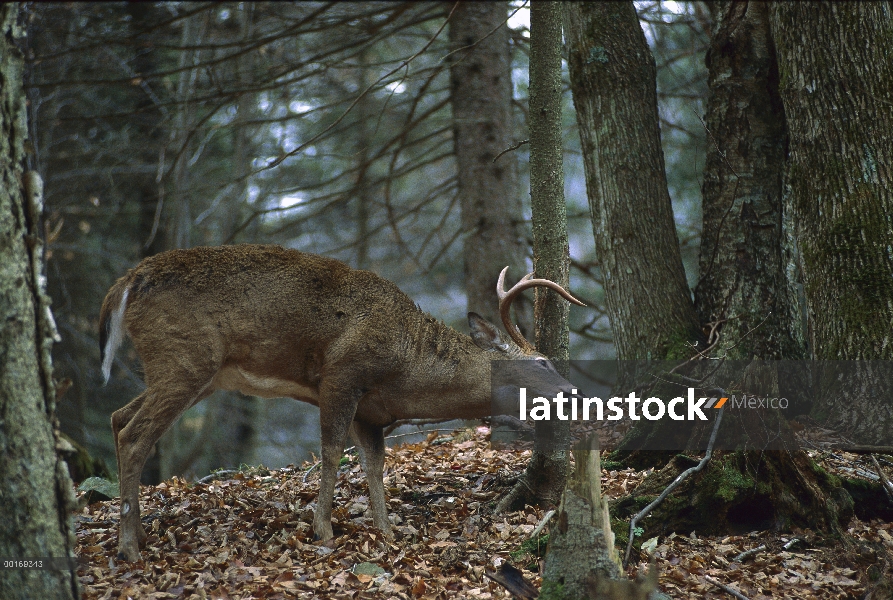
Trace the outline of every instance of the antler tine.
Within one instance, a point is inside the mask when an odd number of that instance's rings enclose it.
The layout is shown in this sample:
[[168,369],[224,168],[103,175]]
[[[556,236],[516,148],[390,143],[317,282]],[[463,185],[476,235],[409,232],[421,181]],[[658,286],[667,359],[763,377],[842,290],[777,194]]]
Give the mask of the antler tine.
[[533,272],[526,275],[511,289],[507,291],[504,290],[504,286],[505,276],[509,268],[507,265],[500,273],[497,284],[497,294],[499,299],[501,300],[509,295],[514,293],[515,288],[521,283],[529,280],[533,276]]
[[561,286],[555,282],[545,279],[532,279],[533,273],[527,274],[510,289],[506,291],[504,287],[505,276],[509,267],[507,266],[500,273],[497,284],[497,295],[499,299],[499,307],[501,319],[508,334],[524,351],[534,351],[533,345],[523,337],[518,327],[510,319],[510,306],[515,297],[524,290],[534,287],[546,287],[555,291],[569,301],[580,306],[587,305],[574,297]]
[[[506,331],[511,338],[520,348],[526,352],[530,352],[534,350],[533,345],[528,342],[521,333],[519,328],[511,321],[510,312],[510,307],[513,300],[521,290],[517,286],[522,282],[520,282],[507,291],[504,288],[505,276],[509,268],[507,265],[502,271],[499,276],[497,284],[497,295],[499,299],[499,308],[501,320]],[[522,280],[529,279],[533,273],[526,275]]]
[[508,293],[515,293],[515,288],[519,288],[518,292],[534,287],[546,287],[556,292],[567,300],[579,306],[587,306],[583,302],[577,299],[560,285],[550,280],[544,279],[531,279],[533,273],[530,273],[516,284]]
[[509,268],[510,267],[506,266],[499,275],[497,283],[497,295],[500,301],[501,306],[501,301],[505,298],[506,292],[504,289],[505,276]]

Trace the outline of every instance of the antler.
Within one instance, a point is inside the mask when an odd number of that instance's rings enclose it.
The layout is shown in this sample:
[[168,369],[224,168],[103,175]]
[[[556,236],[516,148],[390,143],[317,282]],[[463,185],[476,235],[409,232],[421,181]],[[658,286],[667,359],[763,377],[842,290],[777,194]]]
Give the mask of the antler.
[[499,300],[499,309],[502,322],[507,332],[513,341],[524,350],[528,352],[535,350],[533,345],[524,338],[519,329],[511,320],[510,313],[510,306],[515,297],[524,290],[535,287],[546,287],[553,290],[569,301],[580,306],[587,306],[574,297],[560,285],[547,279],[532,279],[533,273],[527,274],[508,291],[504,290],[504,284],[505,276],[509,267],[507,266],[500,273],[497,284],[497,293]]

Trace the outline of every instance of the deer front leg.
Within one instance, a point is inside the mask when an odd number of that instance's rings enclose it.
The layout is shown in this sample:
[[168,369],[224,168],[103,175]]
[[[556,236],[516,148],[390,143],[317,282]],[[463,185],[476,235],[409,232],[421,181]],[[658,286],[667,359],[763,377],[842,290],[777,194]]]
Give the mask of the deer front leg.
[[368,486],[374,526],[389,538],[393,536],[388,518],[386,500],[383,482],[383,470],[385,451],[383,428],[354,421],[351,427],[351,435],[360,449],[360,455]]
[[315,538],[327,542],[334,537],[332,527],[331,516],[337,472],[349,430],[361,392],[357,389],[345,388],[329,382],[323,382],[320,387],[321,470],[319,494],[313,524]]

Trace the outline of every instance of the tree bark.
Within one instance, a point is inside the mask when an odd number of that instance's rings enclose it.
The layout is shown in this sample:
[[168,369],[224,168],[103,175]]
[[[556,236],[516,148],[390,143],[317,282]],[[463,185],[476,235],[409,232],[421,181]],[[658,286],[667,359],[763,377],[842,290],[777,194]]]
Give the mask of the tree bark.
[[[780,91],[787,119],[790,143],[785,179],[799,246],[810,328],[808,341],[813,358],[825,360],[890,360],[893,356],[893,223],[893,173],[893,102],[889,101],[893,82],[893,63],[889,56],[893,16],[889,2],[803,4],[780,2],[771,5],[770,21],[778,55]],[[829,427],[841,430],[856,443],[885,444],[893,435],[893,406],[889,401],[893,388],[889,373],[877,373],[871,365],[860,363],[847,380],[826,387],[828,393],[814,404],[813,415]]]
[[[0,197],[0,313],[3,325],[0,329],[0,486],[0,500],[4,513],[0,523],[0,556],[5,559],[54,558],[72,558],[73,535],[69,514],[75,504],[72,486],[65,464],[55,452],[55,439],[51,422],[55,408],[50,351],[55,332],[43,283],[42,246],[38,232],[42,198],[42,183],[36,173],[23,171],[25,156],[24,145],[27,138],[25,98],[22,86],[23,56],[16,43],[24,39],[24,30],[17,21],[20,7],[16,4],[2,4],[0,8]],[[74,570],[5,568],[0,571],[0,597],[9,599],[54,598],[72,599],[79,596]]]
[[[806,353],[796,329],[798,324],[796,297],[784,272],[790,264],[792,234],[785,226],[793,220],[782,212],[781,194],[783,190],[780,168],[786,157],[785,123],[767,5],[752,3],[726,3],[720,12],[721,19],[708,56],[710,92],[707,121],[711,139],[704,183],[705,219],[698,301],[704,320],[728,319],[718,353],[736,358],[802,358]],[[840,535],[853,512],[853,501],[839,481],[816,469],[799,446],[782,414],[771,409],[732,412],[722,425],[719,437],[738,451],[718,451],[705,471],[690,480],[647,519],[645,537],[667,531],[692,530],[723,532],[732,527],[785,529],[804,526]],[[660,491],[686,467],[680,455],[636,490],[641,502]],[[772,449],[759,436],[768,430],[785,450]],[[621,517],[628,508],[621,504],[615,507]],[[775,385],[791,385],[791,381],[776,381]],[[821,171],[814,167],[811,178]]]
[[614,544],[614,536],[611,530],[607,499],[601,495],[601,470],[598,437],[594,435],[574,447],[575,470],[562,497],[557,516],[557,526],[552,528],[543,571],[543,581],[540,598],[596,598],[600,600],[631,600],[648,597],[657,586],[657,570],[652,567],[647,581],[642,583],[630,581],[622,577],[621,563]]
[[[531,193],[534,246],[534,269],[536,277],[550,279],[567,288],[569,277],[569,249],[566,208],[564,198],[563,153],[561,130],[561,8],[560,3],[534,0],[530,10],[531,31],[529,104]],[[536,421],[534,446],[530,461],[522,479],[500,503],[498,508],[503,509],[540,502],[558,503],[567,481],[570,438],[569,420]],[[535,345],[538,351],[551,359],[559,372],[567,378],[569,372],[568,357],[569,337],[568,320],[569,304],[552,291],[538,288],[535,298]]]
[[[778,88],[778,70],[769,22],[768,4],[752,2],[727,2],[717,11],[718,23],[707,57],[709,94],[706,121],[709,141],[703,187],[704,222],[700,257],[701,275],[696,291],[696,304],[701,320],[722,334],[712,355],[741,360],[805,359],[798,297],[792,282],[794,249],[783,212],[782,181],[787,144],[785,116]],[[794,437],[784,416],[775,408],[764,408],[733,412],[722,424],[721,440],[742,439],[741,448],[753,448],[752,442],[762,436],[761,424],[772,423],[776,434],[786,441],[784,451],[759,447],[740,452],[744,460],[730,460],[722,450],[714,458],[730,472],[739,471],[742,478],[750,477],[773,491],[760,499],[745,494],[719,502],[713,513],[720,524],[728,514],[735,515],[739,502],[771,506],[774,527],[807,523],[838,532],[850,502],[845,493],[820,479]],[[796,389],[798,382],[789,379],[795,369],[785,369],[789,380],[775,383],[776,388]],[[710,469],[695,480],[694,484],[709,487]],[[753,473],[740,465],[761,465]]]
[[655,359],[688,357],[692,352],[690,345],[703,340],[684,272],[666,179],[657,108],[655,64],[631,2],[576,2],[564,4],[564,18],[571,85],[579,130],[597,255],[603,275],[607,308],[619,359]]
[[[781,205],[781,170],[784,158],[785,130],[765,7],[754,3],[724,4],[722,18],[708,56],[711,94],[708,105],[709,148],[704,187],[704,227],[699,307],[704,321],[725,321],[725,339],[716,352],[746,359],[800,357],[795,312],[786,277]],[[637,207],[618,204],[620,198],[651,198],[650,223],[663,224],[665,233],[673,226],[665,187],[662,161],[636,168],[640,156],[659,156],[659,137],[640,132],[658,132],[653,64],[631,4],[594,4],[568,5],[569,59],[594,217],[605,223],[603,239],[613,231],[648,231],[644,218],[636,225]],[[671,530],[707,526],[722,529],[740,522],[780,529],[808,524],[838,533],[853,504],[841,487],[820,482],[803,451],[768,451],[768,441],[779,435],[786,448],[797,448],[793,434],[778,410],[732,412],[722,423],[720,437],[739,452],[718,452],[709,465],[650,515],[644,526]],[[686,341],[672,332],[695,318],[676,278],[647,271],[649,278],[623,280],[612,293],[625,310],[612,312],[612,323],[629,319],[635,328],[642,321],[665,340]],[[702,452],[714,424],[706,423],[707,430],[690,422],[639,422],[612,456],[638,466],[660,466],[673,455],[672,446]],[[612,284],[656,263],[658,248],[645,242],[670,239],[667,235],[618,237],[624,244],[601,242],[600,259],[621,277],[605,276],[610,309]],[[621,331],[617,350],[621,358],[651,358],[674,345],[638,345]],[[649,479],[644,494],[660,491],[688,466],[679,457]],[[753,485],[717,491],[718,473],[759,484],[769,493],[755,493]],[[676,300],[652,308],[646,303],[673,293]],[[631,172],[644,173],[636,183]]]
[[[678,486],[644,518],[636,523],[644,530],[639,542],[657,535],[695,530],[710,535],[720,535],[735,531],[759,530],[790,531],[796,527],[826,533],[833,537],[840,537],[853,515],[853,500],[838,478],[819,468],[801,448],[782,412],[771,408],[732,408],[723,408],[725,416],[721,421],[710,460]],[[720,387],[739,397],[743,394],[777,397],[786,371],[779,371],[777,361],[699,361],[694,364],[696,372],[686,374],[692,379],[703,380],[708,389]],[[699,462],[695,457],[706,449],[704,444],[683,452],[671,451],[669,463],[655,469],[632,494],[611,506],[613,517],[622,519],[629,518],[654,500],[685,471]],[[677,428],[658,422],[663,429],[664,449],[674,449],[668,440],[676,430],[693,431],[686,442],[693,447],[699,438],[710,438],[715,424],[707,421],[707,431],[686,422]],[[676,447],[683,448],[687,438],[683,436]]]
[[[524,274],[526,265],[523,216],[517,178],[516,156],[511,151],[495,158],[513,144],[512,87],[509,30],[506,24],[508,5],[504,2],[460,2],[450,21],[451,68],[451,101],[453,113],[453,133],[458,175],[458,186],[464,238],[463,255],[468,309],[495,323],[499,322],[496,282],[498,273],[507,265],[516,279]],[[520,298],[516,310],[522,331],[531,332],[531,303]]]
[[703,218],[699,281],[695,293],[695,306],[702,324],[713,323],[721,336],[715,353],[734,359],[799,359],[805,356],[797,295],[788,284],[782,213],[782,180],[787,142],[784,112],[778,92],[778,75],[766,4],[751,2],[728,2],[720,10],[718,26],[707,55],[709,94],[706,121],[708,133],[707,157],[702,188]]

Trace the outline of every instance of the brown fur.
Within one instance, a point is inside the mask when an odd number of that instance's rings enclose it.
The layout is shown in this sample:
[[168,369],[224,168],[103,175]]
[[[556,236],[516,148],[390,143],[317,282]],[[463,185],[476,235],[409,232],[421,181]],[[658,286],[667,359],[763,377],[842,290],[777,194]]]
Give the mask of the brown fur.
[[[217,389],[238,389],[247,394],[269,397],[291,396],[320,407],[322,458],[320,493],[313,531],[324,540],[332,537],[331,510],[336,471],[349,429],[359,446],[368,480],[374,525],[389,532],[382,480],[384,453],[383,428],[397,420],[420,418],[477,418],[490,414],[490,360],[494,358],[531,358],[537,355],[502,339],[495,327],[476,315],[469,315],[472,337],[457,332],[424,313],[392,283],[370,272],[355,270],[336,260],[274,246],[242,245],[168,251],[146,259],[111,287],[100,312],[100,333],[104,356],[114,351],[110,341],[116,339],[114,314],[127,290],[127,304],[122,323],[143,363],[147,390],[112,416],[121,486],[122,510],[119,552],[129,560],[139,559],[138,545],[146,537],[139,522],[138,481],[148,452],[168,427],[187,409]],[[558,377],[547,390],[568,383]]]

